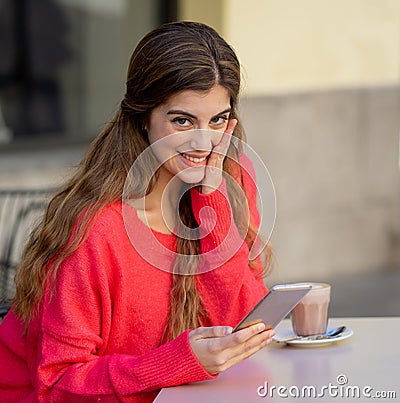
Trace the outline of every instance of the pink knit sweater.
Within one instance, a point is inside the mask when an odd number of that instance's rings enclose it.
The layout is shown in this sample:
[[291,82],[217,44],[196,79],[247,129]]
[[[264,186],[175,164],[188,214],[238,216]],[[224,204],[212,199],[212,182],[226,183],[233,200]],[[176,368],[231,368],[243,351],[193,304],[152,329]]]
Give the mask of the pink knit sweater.
[[[23,325],[11,311],[0,326],[0,402],[61,401],[65,402],[98,401],[151,402],[161,388],[213,378],[199,363],[192,351],[188,339],[189,329],[171,342],[162,345],[161,340],[169,314],[172,274],[155,267],[138,253],[127,234],[132,231],[139,233],[144,245],[150,247],[151,237],[156,239],[163,265],[172,264],[174,258],[171,252],[175,247],[175,237],[149,230],[138,218],[134,209],[118,202],[108,206],[99,213],[84,244],[63,263],[57,275],[55,294],[50,298],[50,292],[43,302],[40,315],[31,321],[27,335],[23,338]],[[208,195],[203,195],[192,189],[192,204],[196,219],[204,225],[204,234],[209,233],[201,240],[201,249],[205,253],[219,246],[218,257],[229,261],[214,270],[209,270],[216,260],[211,252],[203,264],[209,266],[196,279],[206,313],[203,325],[235,325],[267,291],[262,280],[258,278],[260,268],[250,269],[248,263],[248,247],[240,238],[235,226],[230,230],[231,218],[230,207],[224,196],[226,192],[224,182],[219,189]],[[251,177],[245,174],[245,186],[253,222],[259,221],[255,200],[256,189]],[[215,227],[206,228],[214,213],[207,209],[199,210],[208,206],[216,212]],[[233,246],[237,251],[231,259],[227,254]],[[124,223],[122,208],[126,214]]]

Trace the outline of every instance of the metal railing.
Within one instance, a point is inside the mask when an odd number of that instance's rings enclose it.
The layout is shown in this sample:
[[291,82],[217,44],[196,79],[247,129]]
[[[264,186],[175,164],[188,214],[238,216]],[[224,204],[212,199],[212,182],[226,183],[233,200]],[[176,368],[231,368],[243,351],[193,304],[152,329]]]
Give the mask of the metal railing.
[[44,213],[46,205],[50,198],[55,193],[55,189],[48,189],[0,189],[0,318],[5,315],[15,294],[15,285],[14,278],[21,259],[21,254],[26,243],[33,228]]

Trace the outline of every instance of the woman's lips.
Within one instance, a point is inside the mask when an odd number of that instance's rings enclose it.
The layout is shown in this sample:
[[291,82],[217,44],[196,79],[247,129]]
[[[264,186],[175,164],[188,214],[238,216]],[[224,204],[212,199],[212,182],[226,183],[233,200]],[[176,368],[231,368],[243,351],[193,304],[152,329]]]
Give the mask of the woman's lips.
[[191,155],[186,153],[180,153],[180,155],[185,161],[187,163],[191,166],[198,166],[205,165],[209,154],[201,156],[192,154]]

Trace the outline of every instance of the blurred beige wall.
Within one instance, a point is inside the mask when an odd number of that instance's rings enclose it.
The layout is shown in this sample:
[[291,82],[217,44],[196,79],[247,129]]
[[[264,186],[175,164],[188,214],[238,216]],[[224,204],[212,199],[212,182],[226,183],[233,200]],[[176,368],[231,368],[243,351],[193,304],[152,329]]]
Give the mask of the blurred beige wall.
[[180,18],[185,19],[203,21],[218,29],[227,40],[237,51],[245,72],[245,82],[244,91],[249,95],[257,95],[286,92],[375,85],[400,84],[400,0],[226,0],[212,1],[180,0]]
[[226,9],[226,0],[204,0],[200,1],[196,0],[178,0],[178,19],[197,21],[203,22],[211,26],[219,32],[224,33],[224,24]]
[[292,280],[321,280],[346,275],[389,270],[400,267],[400,182],[399,159],[400,111],[400,0],[229,0],[197,2],[193,0],[181,0],[181,19],[202,21],[218,29],[237,52],[244,71],[244,89],[240,109],[249,144],[255,149],[270,171],[277,193],[277,218],[271,239],[277,263],[271,283]]

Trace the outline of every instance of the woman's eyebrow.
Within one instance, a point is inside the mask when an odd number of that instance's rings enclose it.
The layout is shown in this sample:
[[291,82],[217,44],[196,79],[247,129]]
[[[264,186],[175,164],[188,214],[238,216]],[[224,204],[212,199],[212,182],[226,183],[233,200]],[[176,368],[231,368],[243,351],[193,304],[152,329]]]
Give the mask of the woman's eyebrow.
[[194,115],[188,112],[186,112],[182,110],[171,110],[167,112],[167,115],[183,115],[188,116],[194,119],[198,119]]
[[[184,115],[190,117],[194,119],[196,119],[198,118],[194,115],[188,112],[181,110],[171,110],[167,112],[167,115]],[[226,113],[230,113],[231,112],[231,108],[227,108],[221,112],[213,116],[218,116]]]
[[214,116],[214,117],[219,116],[224,114],[229,113],[231,112],[231,108],[228,108],[223,111],[215,115]]

